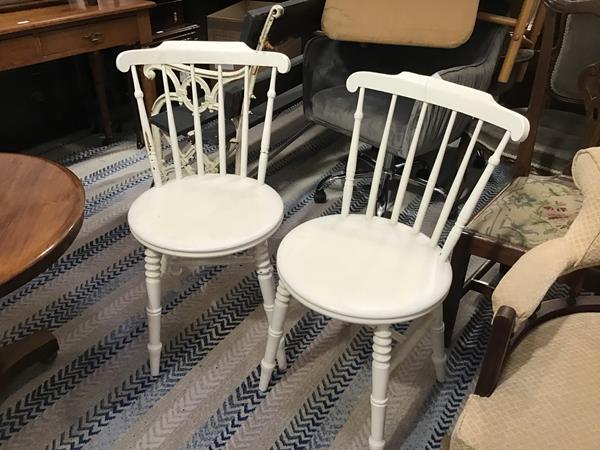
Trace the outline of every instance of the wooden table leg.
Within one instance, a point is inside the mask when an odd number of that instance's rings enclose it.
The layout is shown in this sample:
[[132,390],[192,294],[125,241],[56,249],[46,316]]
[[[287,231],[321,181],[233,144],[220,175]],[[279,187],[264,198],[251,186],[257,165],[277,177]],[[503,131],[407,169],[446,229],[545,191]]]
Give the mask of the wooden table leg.
[[112,125],[106,92],[106,84],[104,66],[101,53],[99,51],[95,51],[88,54],[92,72],[101,117],[103,130],[105,135],[105,143],[109,143],[113,141]]
[[0,388],[6,386],[11,379],[20,371],[33,364],[39,362],[50,362],[55,358],[59,348],[57,339],[48,331],[39,331],[16,342],[0,348]]

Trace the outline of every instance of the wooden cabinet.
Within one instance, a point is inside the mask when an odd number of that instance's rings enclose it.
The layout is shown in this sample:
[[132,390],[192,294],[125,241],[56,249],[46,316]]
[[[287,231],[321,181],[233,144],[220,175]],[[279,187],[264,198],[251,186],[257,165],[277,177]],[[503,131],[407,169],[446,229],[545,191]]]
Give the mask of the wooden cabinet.
[[206,16],[212,13],[237,2],[238,0],[155,0],[156,6],[150,13],[153,36],[153,42],[157,43],[169,39],[192,39],[207,40],[207,35]]

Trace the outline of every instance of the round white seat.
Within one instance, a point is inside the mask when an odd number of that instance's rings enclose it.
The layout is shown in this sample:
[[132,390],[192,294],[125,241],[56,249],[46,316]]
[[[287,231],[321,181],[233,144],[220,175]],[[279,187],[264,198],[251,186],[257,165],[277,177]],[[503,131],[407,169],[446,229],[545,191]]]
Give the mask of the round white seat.
[[410,227],[378,217],[368,217],[364,215],[333,215],[311,220],[297,227],[285,236],[279,248],[277,257],[279,274],[292,296],[309,307],[327,315],[350,322],[370,324],[401,322],[421,316],[432,310],[447,294],[452,278],[451,264],[439,258],[440,248],[431,244],[427,236],[414,233]]
[[230,254],[250,248],[263,241],[276,231],[283,219],[283,203],[279,195],[268,185],[259,183],[254,179],[231,175],[208,174],[200,176],[189,176],[182,179],[169,181],[160,187],[155,187],[147,191],[134,201],[128,213],[128,221],[132,232],[136,239],[146,246],[163,254],[186,256],[216,256]]

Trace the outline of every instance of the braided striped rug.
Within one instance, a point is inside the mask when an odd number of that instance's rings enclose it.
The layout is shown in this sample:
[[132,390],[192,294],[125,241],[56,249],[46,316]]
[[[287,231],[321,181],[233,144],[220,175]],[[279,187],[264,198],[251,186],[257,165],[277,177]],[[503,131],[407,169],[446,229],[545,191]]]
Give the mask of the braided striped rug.
[[[85,221],[78,238],[59,261],[36,279],[0,300],[0,337],[4,345],[43,328],[55,332],[61,349],[53,364],[33,366],[11,385],[3,388],[0,410],[0,447],[8,449],[185,449],[208,448],[251,449],[364,449],[368,445],[371,330],[329,319],[292,301],[286,323],[288,370],[276,373],[268,393],[258,391],[259,362],[264,348],[266,322],[256,277],[251,266],[203,267],[167,277],[163,284],[162,353],[160,377],[150,377],[146,350],[147,328],[144,310],[146,299],[143,269],[143,248],[131,237],[125,217],[130,203],[150,186],[151,177],[144,149],[138,151],[132,138],[107,146],[94,145],[96,137],[88,136],[46,149],[44,156],[60,161],[80,177],[86,189]],[[427,336],[391,377],[386,430],[389,448],[437,448],[452,424],[472,386],[483,352],[491,315],[488,302],[475,302],[460,318],[465,327],[450,350],[447,381],[435,384]],[[287,231],[307,219],[339,211],[341,200],[334,189],[327,204],[316,204],[311,200],[316,182],[327,173],[342,168],[348,141],[314,126],[271,163],[267,180],[285,198],[285,221],[273,239],[272,252]],[[489,199],[507,180],[506,171],[496,171],[483,200]],[[414,220],[418,198],[413,198],[403,210],[402,221]],[[359,210],[366,204],[366,190],[358,192],[352,209]]]

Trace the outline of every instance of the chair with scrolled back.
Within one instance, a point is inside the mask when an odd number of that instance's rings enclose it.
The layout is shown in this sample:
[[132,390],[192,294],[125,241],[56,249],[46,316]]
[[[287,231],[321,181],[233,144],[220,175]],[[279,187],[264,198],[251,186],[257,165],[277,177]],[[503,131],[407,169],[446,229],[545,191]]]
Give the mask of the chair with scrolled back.
[[[161,256],[191,259],[196,264],[225,264],[229,262],[255,262],[267,316],[270,320],[274,299],[273,271],[268,250],[267,240],[278,228],[283,218],[283,202],[279,195],[265,183],[277,74],[287,72],[290,67],[290,58],[280,53],[254,51],[242,42],[167,41],[155,48],[125,51],[117,57],[118,70],[131,73],[146,147],[154,182],[154,186],[137,198],[130,207],[128,221],[133,236],[145,247],[146,281],[148,295],[147,318],[148,316],[150,367],[152,375],[158,375],[162,344],[160,336],[161,298]],[[157,154],[137,69],[142,66],[150,67],[158,74],[167,99],[174,83],[191,91],[191,113],[193,117],[194,146],[196,173],[187,173],[179,149],[176,120],[171,101],[166,101],[169,143],[172,149],[174,179],[167,177],[163,168],[164,160]],[[244,99],[241,119],[240,174],[227,174],[227,152],[224,95],[224,86],[227,75],[223,65],[242,66],[244,85]],[[266,67],[270,74],[267,106],[257,167],[257,179],[249,177],[251,169],[248,154],[248,135],[250,92],[250,67]],[[201,114],[205,102],[216,102],[218,111],[218,144],[219,173],[205,173]],[[216,66],[209,71],[217,83],[210,90],[212,98],[200,99],[195,67],[208,64]],[[188,67],[187,78],[174,80],[171,67],[182,65]],[[285,366],[284,354],[280,353],[279,361]]]

